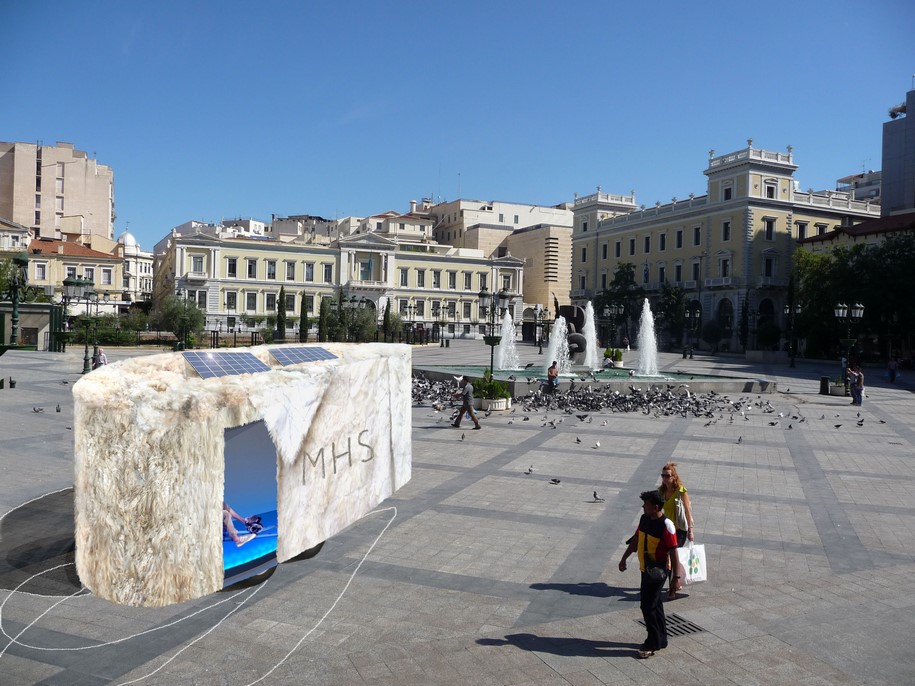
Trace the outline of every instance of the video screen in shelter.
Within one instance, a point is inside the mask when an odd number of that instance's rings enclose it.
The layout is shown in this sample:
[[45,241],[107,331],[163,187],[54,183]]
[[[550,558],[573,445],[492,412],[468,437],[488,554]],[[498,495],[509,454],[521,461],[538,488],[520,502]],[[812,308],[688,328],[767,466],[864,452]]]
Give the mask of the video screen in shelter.
[[223,505],[223,532],[224,586],[228,586],[265,571],[276,565],[277,535],[277,460],[276,451],[263,420],[225,430],[225,475]]

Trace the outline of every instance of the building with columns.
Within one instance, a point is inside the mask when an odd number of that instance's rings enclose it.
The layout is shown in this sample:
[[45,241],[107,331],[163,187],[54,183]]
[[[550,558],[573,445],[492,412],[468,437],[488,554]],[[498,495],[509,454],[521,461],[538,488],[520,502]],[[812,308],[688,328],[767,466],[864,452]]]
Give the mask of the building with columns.
[[634,264],[637,282],[653,298],[659,296],[662,282],[685,288],[691,311],[698,311],[700,324],[714,318],[723,329],[722,347],[738,350],[738,318],[741,307],[746,301],[751,322],[776,321],[780,326],[792,269],[792,253],[797,240],[879,216],[879,205],[866,201],[857,201],[847,192],[798,190],[793,176],[797,168],[790,145],[784,153],[754,148],[750,139],[746,148],[720,156],[711,151],[704,174],[707,178],[705,193],[647,208],[634,208],[634,196],[583,197],[574,204],[572,302],[583,306],[606,289],[620,263]]

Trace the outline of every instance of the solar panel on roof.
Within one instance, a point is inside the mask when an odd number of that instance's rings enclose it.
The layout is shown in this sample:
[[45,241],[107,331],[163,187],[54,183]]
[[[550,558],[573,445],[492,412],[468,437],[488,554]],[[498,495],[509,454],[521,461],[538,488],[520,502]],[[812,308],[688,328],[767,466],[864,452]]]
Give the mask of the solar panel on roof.
[[183,352],[184,357],[192,366],[201,378],[209,378],[250,373],[257,373],[271,370],[269,366],[249,352],[218,352],[208,351],[204,352],[192,351]]
[[282,348],[269,348],[270,352],[278,362],[284,366],[295,364],[325,360],[336,359],[338,357],[321,347],[284,347]]

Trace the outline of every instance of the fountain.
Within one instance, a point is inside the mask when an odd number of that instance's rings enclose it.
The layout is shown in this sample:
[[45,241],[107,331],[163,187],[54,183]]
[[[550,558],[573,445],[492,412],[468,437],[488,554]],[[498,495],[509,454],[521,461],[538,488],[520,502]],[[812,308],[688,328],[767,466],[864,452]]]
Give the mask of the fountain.
[[584,328],[582,332],[585,338],[586,343],[586,347],[584,359],[584,366],[589,370],[599,370],[601,365],[598,348],[593,306],[589,300],[586,307]]
[[501,340],[495,352],[495,365],[496,369],[516,369],[519,365],[519,357],[516,349],[513,320],[510,313],[506,310],[503,316],[501,324]]
[[645,298],[643,305],[637,342],[639,351],[639,358],[637,372],[639,376],[653,377],[658,375],[657,339],[656,339],[653,315],[651,311],[648,299]]
[[568,329],[566,319],[562,316],[558,316],[553,324],[550,334],[549,340],[548,353],[543,369],[544,375],[554,360],[557,361],[560,374],[571,372],[571,362],[569,358]]

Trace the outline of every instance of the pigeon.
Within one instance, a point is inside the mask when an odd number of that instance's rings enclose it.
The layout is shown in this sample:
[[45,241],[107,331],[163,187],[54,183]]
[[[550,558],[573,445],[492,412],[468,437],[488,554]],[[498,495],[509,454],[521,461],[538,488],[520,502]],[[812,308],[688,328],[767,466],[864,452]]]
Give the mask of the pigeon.
[[591,448],[595,449],[599,448],[601,444],[600,443],[599,441],[596,441],[593,447]]
[[44,412],[44,408],[37,407],[33,407],[33,412],[35,413],[39,413]]
[[741,444],[742,442],[742,436],[743,435],[739,436],[737,440],[737,444]]
[[578,445],[579,444],[582,442],[580,438],[581,437],[576,437],[575,441]]
[[62,380],[62,384],[66,385],[70,382],[67,380]]
[[557,485],[560,483],[560,479],[554,478],[553,478],[548,482],[552,485]]
[[586,414],[577,414],[576,417],[581,421],[585,421],[588,417],[588,415]]
[[57,404],[56,408],[56,412],[59,413],[61,412],[61,408],[60,404]]
[[462,442],[465,438],[465,434],[463,433],[462,433],[460,439]]
[[787,428],[789,430],[793,429],[793,425],[791,424],[789,424]]
[[779,423],[778,422],[777,420],[768,423],[769,426],[775,426]]
[[532,464],[526,472],[523,473],[530,475],[534,470],[533,471],[533,466]]
[[833,428],[837,429],[841,427],[843,425],[841,424],[837,424],[833,426],[835,427]]
[[535,363],[531,362],[531,363],[526,364],[524,368],[527,369],[531,368],[530,367],[534,366]]
[[593,498],[595,502],[603,502],[606,500],[603,498],[599,497],[596,491],[594,491],[593,494]]

